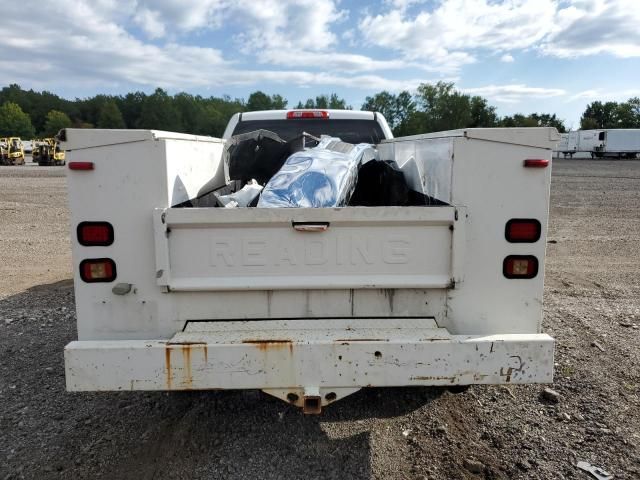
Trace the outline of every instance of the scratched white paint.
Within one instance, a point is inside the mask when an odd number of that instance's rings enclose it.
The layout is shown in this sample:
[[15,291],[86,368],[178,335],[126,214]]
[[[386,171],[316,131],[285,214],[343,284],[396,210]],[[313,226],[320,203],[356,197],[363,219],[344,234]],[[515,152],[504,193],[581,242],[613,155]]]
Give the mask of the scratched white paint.
[[67,389],[72,390],[174,390],[215,388],[226,389],[275,389],[294,391],[313,386],[328,392],[336,389],[372,386],[392,386],[543,383],[552,381],[554,340],[546,334],[477,336],[455,336],[436,326],[432,319],[335,319],[328,321],[309,322],[304,320],[249,322],[198,322],[189,324],[185,332],[179,332],[169,341],[128,341],[72,342],[66,347]]

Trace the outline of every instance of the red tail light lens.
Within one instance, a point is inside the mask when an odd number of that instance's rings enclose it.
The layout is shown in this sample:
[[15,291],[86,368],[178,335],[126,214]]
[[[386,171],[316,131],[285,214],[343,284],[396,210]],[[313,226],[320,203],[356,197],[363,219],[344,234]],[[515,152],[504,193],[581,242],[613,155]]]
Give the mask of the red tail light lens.
[[524,160],[524,167],[531,168],[546,168],[549,164],[550,163],[548,159],[528,159]]
[[68,167],[71,170],[93,170],[94,168],[94,163],[92,162],[69,162]]
[[308,119],[312,118],[321,119],[329,119],[329,112],[322,110],[306,110],[304,111],[298,110],[292,111],[287,112],[287,119]]
[[528,255],[529,256],[521,255],[512,255],[505,258],[503,262],[503,273],[506,278],[511,279],[530,279],[536,277],[538,270],[538,261],[536,257]]
[[111,282],[115,280],[117,274],[115,262],[111,259],[107,258],[101,258],[97,259],[85,259],[80,264],[80,276],[83,281],[88,283]]
[[507,222],[505,229],[505,237],[508,242],[515,243],[533,243],[539,241],[541,234],[541,223],[535,219],[512,219]]
[[112,244],[114,240],[114,230],[112,225],[107,222],[81,222],[77,228],[77,237],[80,244],[84,246],[108,246]]

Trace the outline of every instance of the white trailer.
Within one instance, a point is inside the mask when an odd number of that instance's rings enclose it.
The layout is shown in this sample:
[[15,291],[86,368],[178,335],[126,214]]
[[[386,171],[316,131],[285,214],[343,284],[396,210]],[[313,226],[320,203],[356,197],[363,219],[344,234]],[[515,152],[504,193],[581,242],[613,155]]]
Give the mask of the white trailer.
[[569,138],[569,133],[560,133],[560,139],[553,151],[555,157],[561,154],[566,158],[570,151],[568,150]]
[[565,134],[561,134],[561,139],[555,151],[557,155],[562,154],[565,158],[568,156],[572,157],[578,153],[589,153],[593,158],[596,152],[601,151],[604,145],[604,130],[578,130],[569,132]]
[[567,156],[574,157],[572,156],[580,150],[578,150],[580,135],[580,131],[571,131],[562,135],[556,151],[562,154],[566,158]]
[[578,141],[576,151],[581,152],[587,152],[591,153],[602,147],[603,143],[603,130],[579,130]]
[[592,156],[603,157],[618,157],[635,158],[640,152],[640,129],[611,129],[602,131],[599,135],[600,145],[595,147]]
[[[551,150],[560,138],[553,128],[469,129],[392,139],[380,126],[386,138],[377,144],[382,159],[395,160],[414,189],[421,189],[438,201],[429,206],[316,208],[176,208],[212,179],[221,185],[225,182],[222,139],[155,131],[68,129],[61,134],[66,141],[78,338],[65,347],[66,384],[69,391],[231,389],[261,389],[311,413],[363,387],[543,383],[553,381],[554,339],[541,331],[544,265],[549,198]],[[268,119],[286,122],[287,111],[262,114]],[[351,113],[327,113],[327,123],[340,116]],[[386,125],[382,116],[365,118]]]

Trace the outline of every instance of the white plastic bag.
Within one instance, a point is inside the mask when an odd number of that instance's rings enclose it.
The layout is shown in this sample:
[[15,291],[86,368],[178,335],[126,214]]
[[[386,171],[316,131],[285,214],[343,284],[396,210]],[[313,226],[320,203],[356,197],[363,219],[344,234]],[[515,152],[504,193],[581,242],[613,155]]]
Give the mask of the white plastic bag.
[[217,199],[221,206],[230,208],[237,207],[246,207],[259,195],[263,188],[262,186],[258,184],[256,180],[251,180],[241,189],[231,194],[218,196]]
[[346,206],[356,186],[358,169],[362,164],[378,158],[377,151],[369,144],[361,144],[355,145],[343,142],[339,138],[323,136],[318,146],[295,153],[288,157],[281,169],[269,180],[261,195],[257,206],[261,208],[294,207],[308,208],[337,207]]

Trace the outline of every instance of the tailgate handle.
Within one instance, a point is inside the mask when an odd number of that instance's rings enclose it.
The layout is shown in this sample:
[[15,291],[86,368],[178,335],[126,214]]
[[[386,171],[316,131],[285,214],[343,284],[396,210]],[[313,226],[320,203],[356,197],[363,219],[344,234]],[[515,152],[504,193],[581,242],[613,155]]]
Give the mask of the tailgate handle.
[[292,226],[296,231],[305,232],[322,232],[327,230],[330,226],[330,222],[296,222],[292,222]]

